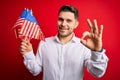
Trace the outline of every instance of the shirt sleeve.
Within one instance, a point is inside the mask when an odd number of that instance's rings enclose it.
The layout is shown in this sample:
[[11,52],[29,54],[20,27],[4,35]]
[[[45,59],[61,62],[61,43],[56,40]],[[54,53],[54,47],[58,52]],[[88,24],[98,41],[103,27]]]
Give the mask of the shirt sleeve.
[[36,54],[35,56],[33,50],[23,55],[24,59],[24,64],[29,71],[35,76],[37,76],[42,70],[42,57],[41,53],[42,55],[41,50],[41,45],[40,43]]
[[[104,48],[102,52],[88,51],[87,55],[85,57],[85,66],[86,66],[88,70],[93,76],[98,77],[98,78],[103,76],[106,70],[108,62],[108,58],[105,54],[105,51]],[[89,55],[89,53],[90,53],[90,54]]]

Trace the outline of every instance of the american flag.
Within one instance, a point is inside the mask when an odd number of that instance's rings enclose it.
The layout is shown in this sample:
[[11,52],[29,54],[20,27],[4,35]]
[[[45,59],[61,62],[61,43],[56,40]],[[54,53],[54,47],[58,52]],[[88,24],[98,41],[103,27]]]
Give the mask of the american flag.
[[14,28],[15,33],[16,37],[21,39],[25,37],[25,36],[29,38],[30,39],[39,39],[44,40],[44,36],[40,28],[40,27],[37,22],[35,18],[32,13],[32,10],[29,10],[25,8],[20,16],[15,24],[13,28]]

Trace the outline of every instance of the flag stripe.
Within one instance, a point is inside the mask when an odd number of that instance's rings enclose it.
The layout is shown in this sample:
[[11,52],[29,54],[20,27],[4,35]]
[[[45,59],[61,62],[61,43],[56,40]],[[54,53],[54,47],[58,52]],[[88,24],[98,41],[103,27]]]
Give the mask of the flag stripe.
[[[43,34],[40,28],[40,27],[37,22],[35,18],[34,20],[34,17],[30,12],[26,11],[28,13],[25,13],[26,16],[22,16],[22,19],[21,17],[21,16],[20,16],[14,25],[13,28],[15,28],[14,31],[15,29],[16,37],[23,38],[25,36],[26,36],[30,39],[34,38],[35,39],[43,39]],[[24,15],[25,14],[23,13],[20,15]]]
[[28,36],[31,38],[32,30],[34,26],[34,23],[32,23]]
[[24,19],[19,19],[15,24],[13,28],[14,28],[20,25],[23,25],[24,21]]
[[32,36],[35,25],[35,24],[34,22],[30,33],[29,35],[32,39],[31,35]]
[[29,36],[30,31],[32,27],[33,23],[31,22],[29,26],[28,31],[27,30],[26,36]]
[[20,33],[22,34],[24,29],[25,29],[25,26],[27,22],[27,20],[25,20],[21,29]]
[[35,37],[36,39],[39,35],[39,29],[37,29]]
[[36,30],[37,30],[37,27],[35,26],[32,36],[32,38],[34,38]]
[[28,20],[25,26],[25,28],[22,34],[23,34],[24,36],[27,31],[28,26],[30,22]]

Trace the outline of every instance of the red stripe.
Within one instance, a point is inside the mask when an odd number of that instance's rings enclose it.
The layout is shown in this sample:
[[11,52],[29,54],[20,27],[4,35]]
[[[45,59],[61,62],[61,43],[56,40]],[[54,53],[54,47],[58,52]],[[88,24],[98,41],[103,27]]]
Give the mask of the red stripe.
[[35,34],[35,38],[36,40],[39,36],[40,32],[39,27],[37,27],[36,36]]
[[35,34],[35,33],[37,29],[36,24],[32,33],[32,36],[30,37],[34,38]]
[[29,20],[26,26],[25,34],[22,35],[28,36],[27,35],[29,27],[30,29],[30,24],[31,22]]
[[23,25],[24,21],[24,19],[18,19],[13,28],[14,28],[20,25]]
[[28,34],[28,37],[31,38],[31,34],[33,33],[31,33],[33,26],[34,28],[34,23],[32,22],[29,29],[30,30]]
[[28,24],[29,26],[29,21],[27,21],[25,25],[25,27],[22,34],[25,35],[25,34],[27,30]]
[[25,20],[22,26],[20,33],[22,34],[25,28],[27,21],[28,20]]
[[33,22],[30,22],[26,35],[26,36],[31,37],[29,35],[32,28]]
[[21,37],[26,36],[29,38],[40,39],[41,36],[42,38],[42,32],[39,26],[35,23],[28,21],[23,18],[19,18],[16,23],[15,22],[14,28],[17,27],[17,32],[18,30],[17,34],[18,32],[18,37],[21,38]]
[[32,39],[32,35],[35,27],[36,26],[35,23],[33,24],[30,34],[29,35]]

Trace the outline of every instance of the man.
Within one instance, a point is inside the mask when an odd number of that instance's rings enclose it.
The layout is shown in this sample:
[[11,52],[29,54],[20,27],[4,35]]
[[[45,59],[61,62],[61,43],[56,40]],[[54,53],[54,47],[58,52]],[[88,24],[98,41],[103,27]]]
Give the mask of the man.
[[[93,25],[89,19],[87,21],[90,28],[90,32],[84,32],[81,38],[82,39],[77,38],[74,33],[74,29],[78,26],[79,22],[78,21],[78,12],[76,8],[72,6],[65,5],[61,7],[58,13],[58,19],[57,24],[58,32],[56,36],[47,38],[46,37],[45,41],[41,41],[38,47],[38,49],[35,57],[31,44],[27,38],[22,40],[20,48],[20,53],[23,54],[24,59],[24,63],[25,65],[32,74],[36,76],[37,75],[42,71],[43,71],[43,80],[82,80],[83,76],[83,70],[85,66],[91,74],[96,77],[102,77],[105,72],[107,65],[108,59],[106,55],[105,56],[105,51],[102,47],[102,37],[103,25],[100,25],[100,31],[98,28],[97,22],[98,21],[94,20]],[[84,40],[85,37],[87,37],[87,40]]]

